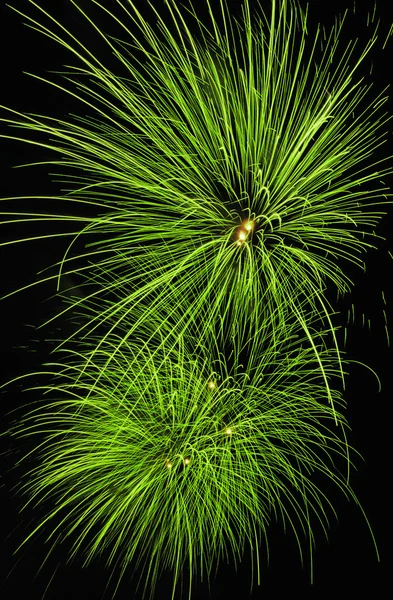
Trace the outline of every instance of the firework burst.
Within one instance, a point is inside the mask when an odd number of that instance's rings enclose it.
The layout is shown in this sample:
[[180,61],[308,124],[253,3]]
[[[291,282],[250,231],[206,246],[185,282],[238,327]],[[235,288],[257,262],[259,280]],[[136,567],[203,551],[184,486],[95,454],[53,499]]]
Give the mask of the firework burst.
[[[81,203],[96,209],[97,215],[81,225],[75,236],[86,241],[83,266],[76,266],[71,247],[60,268],[81,271],[93,280],[99,269],[114,275],[112,284],[102,286],[93,293],[101,297],[121,289],[121,298],[84,325],[87,329],[115,314],[119,305],[133,311],[137,304],[176,307],[182,299],[187,306],[176,325],[179,335],[196,319],[204,337],[220,313],[233,312],[240,327],[251,311],[255,324],[266,310],[284,315],[288,304],[307,331],[307,323],[299,312],[298,299],[308,297],[311,310],[327,319],[331,309],[324,295],[326,284],[333,283],[340,294],[350,289],[351,281],[345,273],[345,261],[363,267],[363,252],[375,243],[375,228],[383,211],[387,189],[380,181],[392,169],[372,160],[373,153],[383,142],[387,116],[383,113],[384,93],[375,96],[356,73],[377,41],[377,26],[372,29],[369,41],[360,52],[353,41],[342,49],[340,41],[341,20],[326,34],[307,35],[307,15],[293,2],[273,2],[268,15],[257,9],[252,16],[248,1],[244,3],[242,24],[233,23],[224,2],[216,13],[210,1],[203,2],[208,18],[203,24],[191,3],[184,8],[173,0],[166,3],[165,17],[148,2],[156,23],[153,29],[133,2],[118,2],[120,17],[96,0],[91,2],[122,31],[123,42],[108,36],[90,20],[90,27],[95,28],[128,77],[117,76],[45,10],[31,2],[40,14],[39,20],[23,14],[28,24],[70,51],[80,64],[69,68],[60,82],[48,81],[79,100],[92,116],[58,120],[40,115],[11,115],[4,120],[30,134],[26,139],[61,155],[50,163],[61,169],[70,191],[61,198],[69,210]],[[133,326],[136,330],[150,315],[148,309]],[[82,20],[90,17],[72,1]],[[209,310],[210,319],[201,321],[201,312]]]
[[[306,540],[312,557],[315,536],[311,524],[315,519],[326,533],[334,509],[314,479],[317,473],[337,485],[347,499],[357,500],[347,481],[351,462],[344,415],[332,409],[312,350],[298,338],[302,331],[295,322],[290,331],[284,327],[272,337],[261,333],[257,347],[263,342],[264,354],[242,369],[240,365],[232,376],[213,343],[202,355],[180,341],[167,353],[161,340],[157,340],[157,353],[153,353],[152,335],[148,347],[143,338],[126,342],[118,349],[118,336],[109,335],[97,350],[93,339],[89,349],[58,349],[45,371],[49,381],[32,386],[44,399],[20,414],[9,431],[14,438],[34,441],[34,450],[21,460],[35,460],[36,466],[30,467],[17,487],[17,494],[27,497],[26,506],[46,506],[46,514],[22,544],[41,533],[52,551],[55,545],[71,540],[70,557],[84,556],[85,565],[101,554],[110,568],[119,568],[122,577],[130,564],[139,569],[144,594],[152,595],[162,571],[169,568],[173,574],[173,598],[186,570],[190,575],[188,597],[194,580],[209,579],[221,559],[240,562],[247,546],[254,556],[253,577],[259,585],[261,560],[268,555],[268,525],[273,520],[280,520],[294,531],[302,561]],[[335,380],[340,377],[330,350],[319,348],[326,372]],[[345,408],[340,392],[334,394],[335,407]]]

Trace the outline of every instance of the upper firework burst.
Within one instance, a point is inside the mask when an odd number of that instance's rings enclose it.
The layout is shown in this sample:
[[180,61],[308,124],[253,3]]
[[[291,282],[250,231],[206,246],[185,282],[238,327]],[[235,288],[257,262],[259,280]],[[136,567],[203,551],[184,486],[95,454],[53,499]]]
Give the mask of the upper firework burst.
[[[67,71],[61,87],[96,115],[57,121],[44,116],[17,114],[5,120],[32,135],[44,132],[49,140],[36,142],[58,154],[52,162],[64,170],[72,192],[64,196],[71,208],[73,202],[97,205],[97,215],[79,228],[88,245],[91,234],[99,234],[90,252],[95,264],[81,268],[97,280],[97,264],[113,276],[110,286],[101,278],[97,295],[117,290],[123,312],[147,301],[160,307],[178,306],[180,299],[188,307],[175,322],[180,334],[192,322],[198,321],[202,336],[210,331],[210,324],[230,311],[240,324],[245,316],[258,324],[261,310],[273,312],[285,305],[303,322],[297,299],[308,297],[311,309],[327,316],[329,310],[323,294],[327,282],[333,282],[340,292],[348,290],[351,283],[345,272],[345,260],[363,267],[362,252],[369,247],[386,198],[386,187],[379,181],[390,169],[373,163],[372,153],[383,141],[386,118],[381,109],[386,98],[373,96],[356,71],[377,40],[375,27],[362,51],[350,42],[343,50],[339,41],[341,22],[337,22],[329,34],[307,34],[307,15],[292,1],[273,2],[268,15],[257,9],[252,16],[248,0],[244,2],[242,24],[233,23],[224,2],[214,14],[210,0],[202,1],[208,17],[202,23],[191,3],[185,9],[176,0],[169,0],[162,14],[151,4],[156,24],[152,29],[134,2],[119,3],[122,20],[98,2],[93,2],[122,29],[123,42],[108,36],[90,21],[128,75],[119,78],[55,19],[34,3],[40,18],[23,15],[31,26],[74,53],[80,64]],[[89,15],[75,5],[83,19]],[[70,272],[77,268],[70,259]],[[209,319],[201,318],[208,308]],[[150,319],[148,310],[141,319]]]

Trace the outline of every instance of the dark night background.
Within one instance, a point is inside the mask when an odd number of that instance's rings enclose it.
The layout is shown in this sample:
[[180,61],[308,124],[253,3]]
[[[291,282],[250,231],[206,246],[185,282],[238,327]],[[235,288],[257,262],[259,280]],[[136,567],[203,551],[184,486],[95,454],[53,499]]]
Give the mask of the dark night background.
[[[353,502],[349,503],[335,489],[331,490],[331,498],[338,515],[338,522],[332,521],[328,543],[318,529],[314,567],[315,583],[310,586],[307,565],[302,569],[293,535],[284,535],[280,524],[270,527],[271,558],[269,567],[262,566],[262,586],[248,596],[249,574],[247,556],[236,574],[232,566],[223,565],[212,585],[210,598],[214,599],[235,598],[269,599],[288,592],[315,599],[331,591],[338,597],[356,597],[354,593],[369,590],[368,597],[381,598],[391,587],[386,576],[391,564],[387,549],[391,524],[389,483],[391,438],[390,409],[393,396],[392,371],[392,348],[388,348],[384,331],[382,289],[386,292],[388,325],[393,338],[393,261],[387,250],[393,251],[392,230],[392,209],[378,231],[389,239],[381,243],[378,251],[369,251],[366,274],[356,271],[352,273],[355,283],[352,295],[341,301],[339,307],[344,312],[354,302],[360,316],[363,312],[373,320],[371,331],[362,328],[360,318],[349,331],[347,351],[350,358],[365,363],[378,372],[383,387],[380,393],[371,372],[359,366],[351,366],[347,384],[348,417],[353,431],[349,442],[363,455],[365,462],[357,460],[352,485],[373,527],[381,555],[381,564],[377,563],[371,539],[360,510]],[[18,501],[11,496],[10,488],[16,476],[5,471],[12,465],[12,458],[5,456],[0,489],[2,501],[2,568],[0,594],[4,600],[27,597],[32,600],[41,599],[53,572],[58,569],[44,600],[100,600],[109,576],[102,560],[84,568],[77,562],[67,566],[62,551],[55,551],[39,575],[34,578],[46,553],[44,544],[39,540],[17,559],[12,554],[24,531],[11,532],[22,522],[18,512]],[[60,70],[63,64],[75,62],[66,51],[37,33],[23,26],[21,17],[5,6],[1,0],[0,10],[1,78],[0,104],[22,111],[58,116],[80,111],[80,105],[63,93],[21,73],[25,71],[45,76],[45,71]],[[17,348],[28,343],[25,323],[41,322],[47,315],[51,305],[42,301],[54,291],[45,287],[16,295],[0,302],[0,382],[35,368],[46,358],[47,347],[41,339],[36,353]],[[43,149],[14,141],[0,140],[1,164],[0,197],[57,193],[58,184],[51,183],[47,166],[12,170],[13,165],[51,158]],[[61,255],[65,243],[40,241],[0,248],[0,296],[33,280],[34,274]],[[36,0],[85,41],[87,47],[100,51],[100,43],[67,0]],[[354,4],[346,0],[311,2],[309,30],[319,21],[330,27],[336,15]],[[373,52],[373,77],[376,92],[391,83],[391,41],[389,50]],[[356,15],[350,14],[344,32],[363,39],[365,34],[364,15],[373,9],[373,1],[358,1]],[[7,225],[0,228],[0,241],[46,233],[46,225],[33,224],[20,227]],[[0,393],[3,424],[7,411],[26,400],[26,393],[21,400],[17,393]],[[382,35],[387,33],[391,19],[388,3],[380,0],[377,12],[383,24]],[[126,575],[115,598],[138,598]],[[164,600],[168,598],[169,576],[158,583],[155,599]],[[24,0],[13,0],[12,4],[31,14],[39,14]],[[208,599],[207,587],[195,585],[194,599]],[[239,2],[231,2],[234,14],[239,12]],[[389,146],[392,153],[392,126],[390,122]],[[2,450],[7,451],[8,442],[2,439]],[[391,97],[388,111],[393,115],[393,101]],[[24,516],[26,523],[35,516],[28,514]],[[89,7],[90,2],[82,0],[79,5]],[[116,3],[108,0],[105,6],[112,7]],[[147,2],[140,0],[141,11]],[[97,8],[88,14],[100,14]]]

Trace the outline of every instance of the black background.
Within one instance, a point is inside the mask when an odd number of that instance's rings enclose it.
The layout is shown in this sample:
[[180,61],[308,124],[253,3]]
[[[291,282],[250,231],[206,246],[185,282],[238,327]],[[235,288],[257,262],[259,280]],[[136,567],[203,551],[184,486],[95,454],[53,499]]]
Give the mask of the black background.
[[[392,284],[393,262],[387,252],[392,250],[392,214],[391,210],[378,231],[389,239],[380,243],[378,251],[370,250],[366,273],[353,272],[354,288],[350,296],[338,304],[344,314],[353,301],[359,313],[373,319],[371,331],[362,327],[360,317],[349,332],[347,350],[349,358],[364,362],[379,373],[382,385],[381,393],[372,374],[359,366],[351,366],[347,384],[348,417],[353,431],[350,441],[366,459],[357,461],[352,483],[374,531],[381,554],[381,563],[377,562],[370,537],[360,510],[332,490],[332,503],[337,508],[338,522],[332,521],[328,543],[317,530],[317,551],[314,558],[315,581],[311,587],[307,565],[302,569],[293,535],[285,535],[279,523],[270,527],[271,558],[269,568],[262,566],[262,586],[255,589],[250,598],[274,598],[289,593],[318,598],[328,591],[340,596],[370,589],[372,598],[382,597],[389,567],[388,544],[390,525],[390,410],[392,398],[392,349],[387,346],[383,322],[381,290],[385,292],[390,333],[393,338],[393,295]],[[55,551],[39,575],[35,577],[47,550],[39,539],[24,554],[16,557],[12,554],[21,536],[19,525],[18,503],[9,491],[15,477],[3,470],[1,490],[2,496],[3,566],[1,595],[6,600],[23,597],[41,598],[55,569],[56,573],[45,599],[101,599],[108,577],[102,561],[83,568],[77,561],[69,566],[60,551]],[[2,70],[0,104],[24,111],[60,116],[80,109],[78,103],[59,91],[22,73],[31,72],[44,76],[46,71],[59,69],[70,59],[66,51],[37,33],[24,27],[21,18],[2,3],[0,7],[0,33]],[[35,367],[45,358],[45,343],[35,354],[17,347],[26,343],[26,324],[42,320],[51,308],[42,301],[53,289],[29,290],[0,302],[0,354],[1,382]],[[56,193],[56,184],[51,183],[46,166],[18,170],[10,167],[21,163],[49,158],[51,153],[37,147],[3,139],[0,146],[2,175],[0,197]],[[40,242],[0,247],[0,296],[32,281],[35,273],[56,258],[63,248],[61,242]],[[343,35],[359,37],[361,43],[367,33],[363,16],[373,9],[373,1],[357,2],[357,15],[352,15],[352,2],[343,1],[311,2],[309,28],[321,21],[329,28],[337,14],[348,8],[351,12]],[[249,580],[249,556],[235,573],[233,566],[223,565],[211,587],[211,598],[248,598]],[[45,7],[84,40],[89,48],[100,49],[100,43],[67,0],[52,2],[40,0],[39,4]],[[391,52],[389,48],[382,53],[377,48],[373,53],[373,78],[377,91],[391,83]],[[3,225],[0,232],[2,242],[20,237],[45,233],[45,226],[37,224],[20,227]],[[118,590],[116,598],[139,598],[127,575]],[[21,400],[15,394],[1,393],[2,416]],[[381,19],[384,33],[389,29],[389,4],[380,2],[377,12]],[[169,597],[169,575],[158,584],[155,598],[165,600]],[[193,598],[208,598],[207,586],[195,585]],[[12,3],[33,15],[34,10],[27,1]],[[233,13],[239,12],[239,4],[233,1]],[[10,456],[5,459],[5,470],[10,466]],[[140,1],[141,10],[146,10],[146,2]],[[88,13],[99,16],[97,8]],[[107,7],[115,6],[115,2],[106,2]],[[392,98],[388,110],[393,114]],[[7,441],[3,440],[3,448],[7,451]],[[89,1],[79,3],[88,8]],[[392,146],[390,125],[390,152]]]

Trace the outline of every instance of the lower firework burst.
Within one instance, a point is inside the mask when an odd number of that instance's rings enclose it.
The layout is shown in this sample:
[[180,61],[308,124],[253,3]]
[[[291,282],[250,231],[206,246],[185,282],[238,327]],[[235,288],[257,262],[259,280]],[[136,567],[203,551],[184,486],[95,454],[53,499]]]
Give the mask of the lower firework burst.
[[[254,558],[252,577],[259,585],[261,564],[269,545],[269,523],[275,518],[294,531],[302,557],[304,543],[312,550],[314,544],[313,523],[318,522],[325,532],[334,510],[316,482],[315,475],[332,481],[348,497],[357,501],[346,478],[350,463],[345,419],[336,409],[343,406],[340,393],[333,392],[335,412],[329,403],[324,382],[316,370],[315,355],[307,345],[303,349],[299,326],[259,336],[257,348],[265,348],[243,371],[239,363],[231,375],[213,343],[203,353],[193,354],[192,348],[177,339],[168,353],[160,341],[154,351],[139,340],[123,342],[119,350],[117,336],[109,335],[98,351],[91,339],[92,350],[68,350],[66,360],[51,363],[47,370],[54,380],[36,387],[45,398],[17,420],[9,432],[16,438],[34,441],[35,449],[27,456],[36,460],[16,490],[28,498],[25,506],[47,506],[46,513],[24,542],[41,533],[52,549],[63,540],[71,541],[70,558],[83,556],[86,565],[97,556],[105,557],[109,567],[120,569],[122,578],[130,567],[140,570],[143,594],[152,596],[163,569],[173,573],[172,599],[186,572],[189,579],[189,599],[194,580],[209,580],[222,559],[238,564],[248,546]],[[318,351],[331,378],[339,376],[329,351],[321,347]],[[340,475],[337,465],[344,465],[345,475]]]

